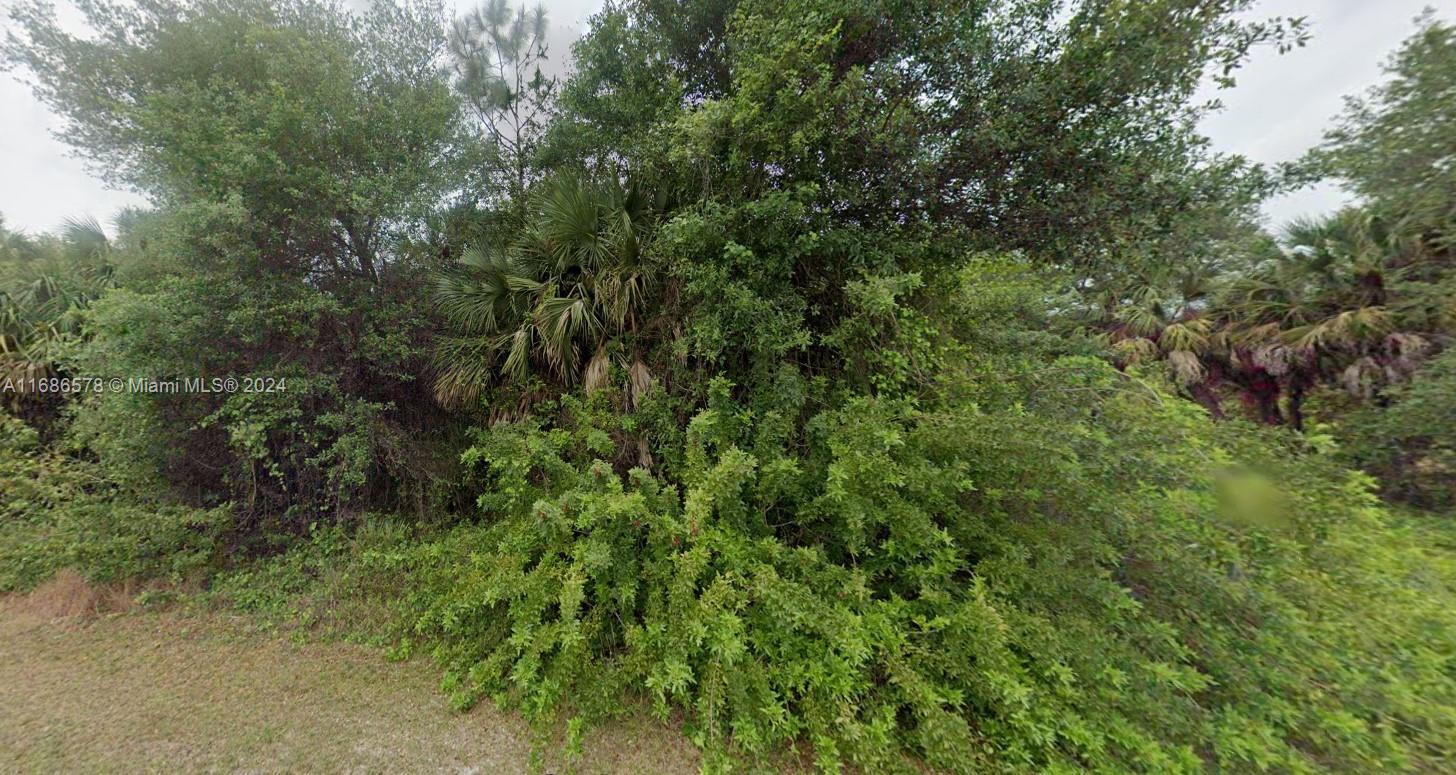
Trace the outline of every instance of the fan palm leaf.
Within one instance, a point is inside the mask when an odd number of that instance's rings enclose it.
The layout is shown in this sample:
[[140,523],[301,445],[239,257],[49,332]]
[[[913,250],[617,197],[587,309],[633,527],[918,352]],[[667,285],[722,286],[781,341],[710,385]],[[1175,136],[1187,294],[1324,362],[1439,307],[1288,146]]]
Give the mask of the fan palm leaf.
[[10,377],[37,378],[55,374],[59,346],[66,339],[80,335],[85,309],[111,285],[110,243],[103,229],[93,218],[69,219],[60,236],[32,239],[0,230],[0,316],[0,368]]
[[[593,185],[566,176],[543,183],[535,193],[527,222],[514,241],[497,251],[468,250],[457,265],[435,276],[435,306],[459,333],[493,339],[493,346],[474,351],[491,363],[491,368],[461,367],[461,374],[478,381],[495,367],[500,375],[519,380],[537,366],[567,384],[581,379],[584,354],[601,352],[606,339],[633,329],[637,313],[646,304],[652,277],[642,262],[641,201],[610,186]],[[450,363],[441,362],[443,397],[462,395]]]

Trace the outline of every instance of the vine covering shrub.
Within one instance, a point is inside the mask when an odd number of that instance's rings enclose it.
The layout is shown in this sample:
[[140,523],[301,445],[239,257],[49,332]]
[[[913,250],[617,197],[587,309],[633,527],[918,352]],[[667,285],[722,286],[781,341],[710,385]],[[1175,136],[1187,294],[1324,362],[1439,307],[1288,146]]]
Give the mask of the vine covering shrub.
[[210,567],[215,559],[219,536],[227,521],[227,509],[203,510],[168,504],[124,492],[93,463],[42,446],[35,431],[7,413],[0,413],[0,592],[28,589],[64,568],[75,569],[92,582],[122,581],[136,577],[179,580]]
[[[1238,424],[1214,425],[1201,410],[1083,356],[998,351],[982,341],[974,352],[940,347],[954,384],[911,398],[846,391],[815,396],[791,366],[757,397],[718,378],[682,440],[681,468],[670,480],[639,467],[620,477],[608,460],[622,418],[605,409],[608,398],[565,402],[553,422],[504,423],[480,434],[463,458],[478,474],[488,524],[463,526],[418,547],[381,553],[373,561],[410,569],[408,645],[429,649],[448,669],[447,686],[461,706],[487,696],[520,708],[545,729],[562,716],[597,719],[642,696],[660,713],[686,708],[693,736],[722,764],[806,740],[821,767],[907,768],[915,758],[951,771],[1368,771],[1432,767],[1454,753],[1456,701],[1450,688],[1452,568],[1390,526],[1366,479],[1295,438]],[[962,323],[989,325],[1018,300],[1019,277],[988,274]],[[919,346],[887,336],[890,349]]]

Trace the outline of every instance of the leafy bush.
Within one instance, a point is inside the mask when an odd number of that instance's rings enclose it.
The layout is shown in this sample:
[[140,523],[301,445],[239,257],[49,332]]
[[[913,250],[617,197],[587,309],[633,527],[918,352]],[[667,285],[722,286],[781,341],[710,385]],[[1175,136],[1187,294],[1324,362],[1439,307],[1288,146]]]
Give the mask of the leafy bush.
[[110,582],[142,577],[179,581],[211,566],[217,551],[217,539],[226,521],[226,509],[200,510],[128,496],[105,478],[94,464],[41,447],[35,431],[9,415],[0,414],[0,591],[26,589],[46,579],[62,567],[78,569],[89,581]]
[[[564,714],[592,720],[623,707],[623,696],[646,696],[660,714],[686,708],[692,733],[721,763],[807,740],[821,767],[908,768],[916,758],[952,771],[1203,770],[1362,771],[1430,767],[1456,752],[1456,696],[1448,679],[1456,646],[1451,612],[1456,567],[1388,523],[1366,480],[1293,436],[1238,424],[1215,425],[1199,410],[1083,356],[964,352],[941,340],[940,359],[957,377],[915,398],[848,392],[818,395],[788,366],[761,396],[718,379],[683,437],[679,469],[667,478],[639,468],[619,477],[609,461],[617,417],[571,401],[549,422],[505,423],[483,432],[463,457],[483,478],[481,508],[495,520],[377,557],[410,577],[408,643],[428,648],[447,668],[449,689],[462,706],[487,696],[517,707],[543,727]],[[1025,298],[1017,273],[987,271],[959,322],[984,328]],[[922,329],[897,327],[909,339],[884,336],[885,351],[924,349]],[[890,321],[916,314],[879,296]]]
[[395,629],[397,598],[405,581],[397,570],[390,570],[372,559],[381,553],[394,552],[416,539],[416,529],[398,518],[368,514],[355,525],[315,525],[307,536],[295,537],[281,553],[265,558],[253,558],[213,574],[206,591],[197,602],[252,614],[264,628],[289,631],[299,638],[315,634],[378,645],[387,643]]
[[125,284],[96,301],[87,318],[94,336],[71,358],[74,372],[103,379],[233,379],[235,385],[267,386],[267,390],[138,392],[107,390],[78,403],[73,429],[79,442],[96,452],[108,475],[133,487],[164,487],[197,506],[232,501],[243,531],[303,532],[312,520],[358,513],[374,502],[395,506],[436,495],[431,489],[445,474],[430,440],[401,428],[405,416],[420,424],[444,424],[413,377],[426,356],[419,342],[420,324],[393,290],[352,304],[300,277],[275,276],[258,283],[242,283],[237,276],[259,252],[241,243],[238,231],[248,218],[232,206],[192,208],[168,218],[156,217],[141,225],[144,244],[119,256]]
[[1432,510],[1448,510],[1456,506],[1456,348],[1447,351],[1416,374],[1411,383],[1393,391],[1388,406],[1367,405],[1345,418],[1340,425],[1348,459],[1379,477],[1386,495]]
[[261,379],[286,385],[275,393],[101,395],[92,405],[103,417],[80,423],[106,467],[128,481],[158,480],[187,502],[204,507],[231,500],[246,536],[267,543],[265,532],[302,532],[311,521],[422,501],[440,477],[429,441],[449,434],[418,433],[448,425],[417,380],[429,350],[420,270],[431,254],[411,248],[424,215],[458,184],[451,179],[460,109],[439,59],[444,36],[441,9],[428,3],[379,4],[360,14],[313,0],[273,2],[162,2],[123,13],[92,4],[80,8],[87,30],[61,29],[45,2],[18,3],[0,56],[33,74],[38,93],[63,116],[79,152],[112,176],[167,204],[131,222],[113,259],[119,288],[98,300],[89,317],[95,336],[71,364],[77,376],[129,379]]

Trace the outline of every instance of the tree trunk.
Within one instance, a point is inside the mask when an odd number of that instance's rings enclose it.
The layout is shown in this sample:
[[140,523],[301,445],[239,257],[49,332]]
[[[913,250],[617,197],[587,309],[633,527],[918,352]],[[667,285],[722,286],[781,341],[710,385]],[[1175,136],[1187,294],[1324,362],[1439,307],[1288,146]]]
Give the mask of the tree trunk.
[[1225,414],[1222,409],[1219,394],[1205,382],[1196,384],[1188,388],[1193,399],[1207,410],[1215,421],[1225,419]]
[[1291,427],[1302,432],[1304,428],[1304,418],[1302,410],[1302,404],[1305,396],[1306,386],[1303,378],[1296,376],[1291,382],[1289,390],[1289,420]]
[[1282,424],[1283,418],[1279,408],[1279,398],[1280,390],[1278,382],[1265,372],[1261,370],[1249,382],[1247,396],[1255,406],[1260,421],[1269,425],[1277,425]]

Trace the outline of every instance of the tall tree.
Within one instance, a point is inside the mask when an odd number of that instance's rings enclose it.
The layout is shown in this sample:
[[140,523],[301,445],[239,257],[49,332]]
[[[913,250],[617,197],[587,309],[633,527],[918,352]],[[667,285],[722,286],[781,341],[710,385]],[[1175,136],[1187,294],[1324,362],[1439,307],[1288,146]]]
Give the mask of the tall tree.
[[31,77],[37,93],[65,122],[60,136],[114,182],[143,190],[157,206],[117,265],[130,281],[94,304],[89,321],[102,334],[76,356],[80,367],[98,375],[286,380],[286,390],[181,395],[103,395],[85,405],[77,426],[107,429],[91,436],[107,465],[153,464],[184,498],[205,503],[233,502],[244,525],[282,518],[289,529],[386,499],[398,499],[429,476],[422,424],[439,422],[433,402],[414,378],[427,366],[422,257],[410,247],[429,215],[458,187],[460,106],[445,68],[446,20],[438,4],[380,2],[359,13],[322,0],[224,0],[80,3],[85,31],[60,26],[50,6],[37,0],[12,7],[4,54]]
[[[1204,75],[1227,77],[1255,45],[1296,45],[1304,40],[1299,20],[1243,21],[1234,15],[1250,2],[1169,0],[1152,3],[1054,2],[995,4],[919,0],[885,7],[879,3],[687,4],[669,21],[657,3],[610,5],[577,50],[578,73],[564,90],[564,134],[610,142],[628,165],[660,169],[662,176],[699,191],[750,197],[803,184],[818,186],[815,206],[859,223],[900,224],[923,222],[962,226],[985,244],[1031,251],[1046,261],[1079,266],[1118,264],[1186,219],[1223,205],[1244,181],[1237,175],[1210,172],[1218,164],[1193,128],[1201,109],[1190,100]],[[680,143],[673,156],[662,123],[675,123]],[[600,158],[602,151],[587,141],[578,156]],[[691,57],[687,41],[699,41]]]
[[546,128],[557,79],[542,72],[546,59],[547,15],[542,5],[528,11],[524,5],[513,11],[508,0],[486,0],[478,7],[453,21],[448,46],[455,67],[455,85],[485,136],[494,169],[489,181],[501,188],[510,200],[521,202],[532,174],[539,145]]
[[1456,234],[1456,111],[1456,26],[1438,21],[1430,11],[1418,20],[1418,29],[1390,58],[1385,69],[1387,79],[1361,96],[1348,97],[1345,111],[1336,127],[1327,133],[1324,145],[1311,158],[1318,170],[1339,179],[1349,190],[1368,201],[1393,230],[1445,254],[1449,263]]
[[6,59],[29,75],[36,94],[66,122],[58,135],[110,182],[142,190],[158,205],[197,201],[237,201],[251,216],[256,238],[273,270],[351,275],[373,283],[388,256],[386,242],[427,211],[450,186],[451,132],[458,107],[438,67],[444,48],[440,11],[429,3],[378,3],[362,15],[343,14],[315,0],[214,0],[133,4],[104,0],[80,6],[94,37],[79,35],[60,25],[50,3],[34,0],[13,6],[3,51]]

